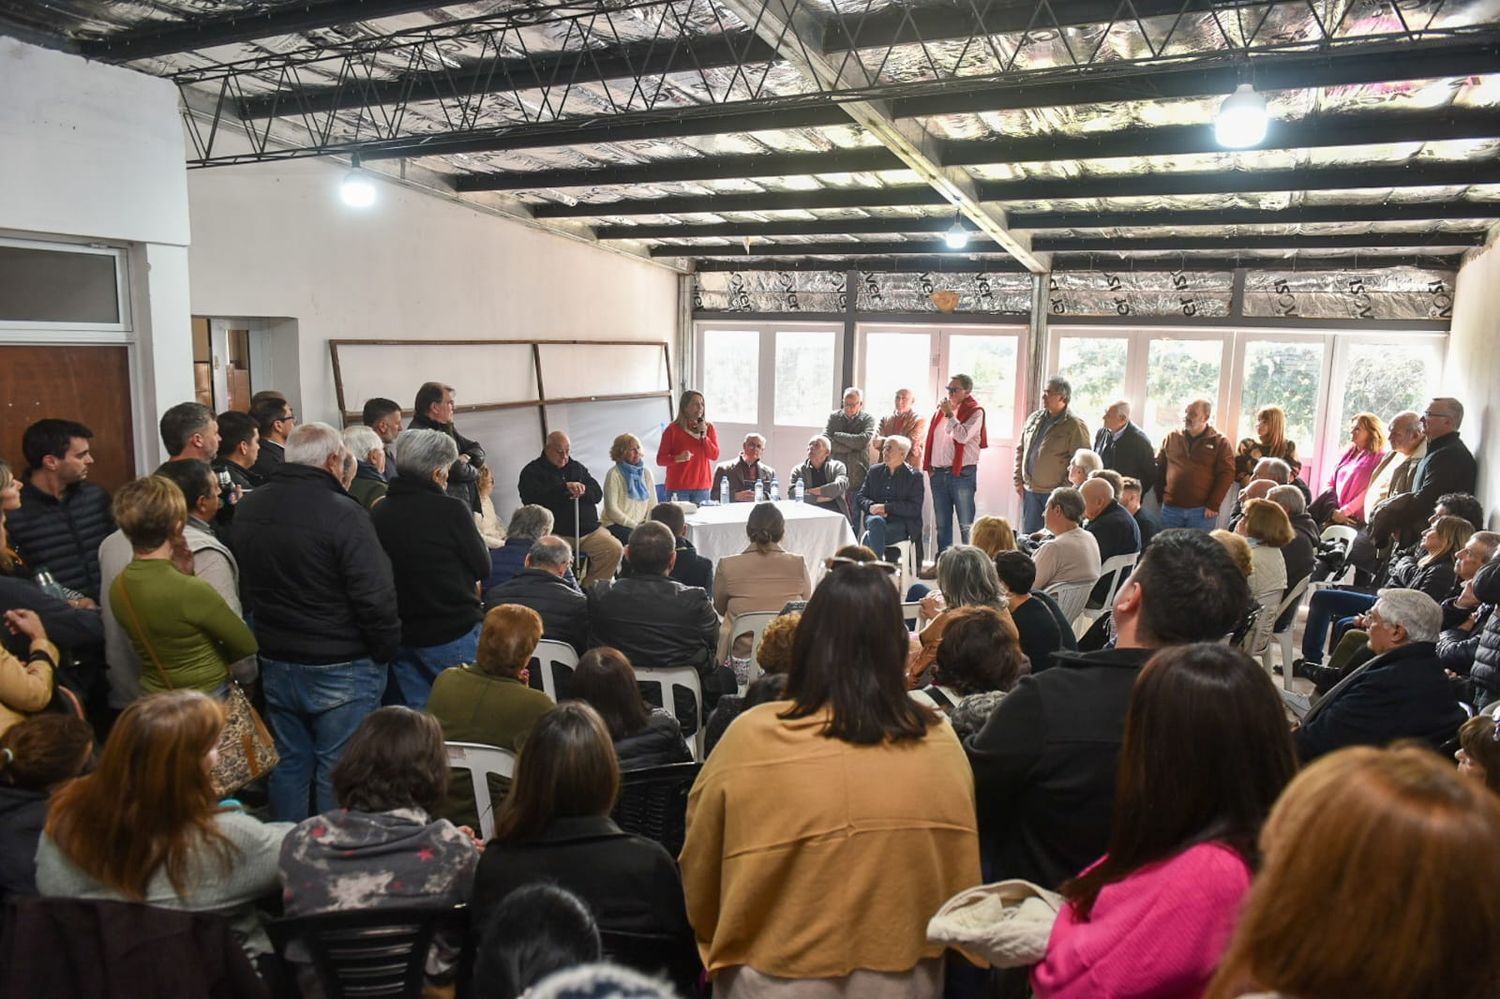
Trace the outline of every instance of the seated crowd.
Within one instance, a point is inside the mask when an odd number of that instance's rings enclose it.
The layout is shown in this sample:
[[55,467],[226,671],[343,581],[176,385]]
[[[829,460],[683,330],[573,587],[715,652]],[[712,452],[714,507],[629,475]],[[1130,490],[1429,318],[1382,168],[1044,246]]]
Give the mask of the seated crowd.
[[[521,504],[501,525],[485,450],[456,429],[452,388],[423,384],[407,425],[397,402],[371,399],[357,428],[297,422],[284,396],[262,392],[244,415],[184,402],[159,427],[169,462],[110,494],[88,480],[92,434],[81,423],[45,418],[25,431],[23,476],[0,461],[0,607],[10,634],[0,653],[0,899],[42,899],[13,909],[6,983],[25,979],[38,994],[84,994],[94,970],[26,946],[78,914],[55,904],[136,903],[199,943],[187,963],[229,995],[318,987],[308,940],[282,945],[280,929],[322,914],[467,908],[420,953],[427,988],[506,998],[595,985],[633,995],[820,996],[1279,996],[1488,997],[1500,978],[1500,901],[1483,889],[1500,871],[1500,670],[1500,535],[1485,528],[1457,400],[1434,398],[1424,414],[1359,415],[1322,491],[1313,494],[1279,408],[1258,412],[1256,434],[1231,447],[1197,399],[1158,450],[1115,402],[1092,441],[1056,377],[1016,445],[1023,528],[974,512],[969,462],[986,443],[970,380],[957,374],[925,437],[908,391],[878,428],[852,388],[789,479],[788,492],[851,519],[867,544],[843,548],[814,575],[803,553],[790,550],[760,434],[724,463],[700,395],[687,393],[657,455],[670,493],[747,503],[745,551],[711,563],[691,545],[681,504],[662,502],[635,435],[615,438],[602,485],[558,431],[517,474]],[[924,471],[959,522],[960,538],[940,532],[932,580],[903,593],[893,545],[923,538]],[[1311,703],[1283,696],[1256,658],[1293,627],[1307,600],[1302,659],[1281,666],[1316,682]],[[449,763],[456,743],[488,747],[510,763],[488,773]]]

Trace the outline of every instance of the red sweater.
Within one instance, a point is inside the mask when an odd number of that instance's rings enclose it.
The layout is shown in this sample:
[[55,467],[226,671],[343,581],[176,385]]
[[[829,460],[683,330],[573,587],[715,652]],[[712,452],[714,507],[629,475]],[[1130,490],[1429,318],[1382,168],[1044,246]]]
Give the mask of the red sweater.
[[[710,489],[712,482],[714,463],[721,455],[716,430],[712,423],[707,424],[705,437],[699,439],[685,430],[674,421],[664,431],[655,462],[666,469],[665,482],[668,493],[677,490]],[[689,461],[678,463],[674,456],[685,450],[691,452]]]

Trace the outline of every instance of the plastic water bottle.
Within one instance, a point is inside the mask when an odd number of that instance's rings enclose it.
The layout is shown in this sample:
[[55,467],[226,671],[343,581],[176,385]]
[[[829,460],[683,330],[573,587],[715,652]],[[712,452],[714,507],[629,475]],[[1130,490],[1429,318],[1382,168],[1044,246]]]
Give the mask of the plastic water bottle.
[[799,503],[805,502],[805,480],[799,479],[793,483],[792,489],[793,493],[792,498],[794,502]]
[[779,480],[773,477],[770,484],[770,500],[773,502],[778,502],[780,498],[779,485]]
[[39,589],[51,596],[60,599],[66,599],[65,590],[57,582],[52,574],[44,568],[35,573],[34,580]]
[[758,503],[763,502],[765,498],[765,489],[763,480],[757,479],[754,486],[753,495],[753,502]]
[[720,481],[719,494],[718,502],[722,505],[728,505],[730,501],[730,488],[726,477]]

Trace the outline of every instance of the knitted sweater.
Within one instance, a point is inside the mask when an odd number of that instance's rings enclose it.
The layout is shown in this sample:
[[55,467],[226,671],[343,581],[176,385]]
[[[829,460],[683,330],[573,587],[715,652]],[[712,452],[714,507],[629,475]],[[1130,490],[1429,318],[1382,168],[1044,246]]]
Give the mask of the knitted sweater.
[[1124,999],[1128,997],[1171,999],[1201,996],[1230,939],[1251,880],[1250,868],[1238,853],[1219,843],[1199,844],[1101,889],[1087,921],[1079,920],[1072,905],[1064,905],[1053,928],[1044,960],[1032,972],[1032,986],[1037,999]]

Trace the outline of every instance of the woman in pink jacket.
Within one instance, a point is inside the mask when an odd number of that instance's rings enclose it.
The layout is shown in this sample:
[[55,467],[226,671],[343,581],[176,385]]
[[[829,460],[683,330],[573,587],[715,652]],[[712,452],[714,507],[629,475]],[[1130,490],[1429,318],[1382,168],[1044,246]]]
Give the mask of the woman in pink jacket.
[[714,464],[721,454],[715,426],[705,420],[705,401],[701,393],[688,389],[681,395],[677,418],[664,430],[655,463],[666,468],[665,485],[668,496],[700,504],[710,498]]
[[1314,503],[1326,511],[1319,517],[1320,523],[1353,524],[1363,522],[1365,495],[1375,469],[1384,455],[1387,437],[1381,418],[1373,413],[1363,412],[1354,416],[1350,429],[1351,446],[1341,456],[1329,481],[1326,492]]
[[1136,681],[1126,723],[1118,775],[1109,853],[1061,889],[1066,901],[1053,927],[1044,960],[1033,969],[1031,981],[1037,999],[1196,999],[1203,994],[1233,933],[1242,900],[1249,890],[1256,838],[1267,814],[1296,769],[1294,749],[1279,696],[1266,673],[1238,649],[1207,643],[1166,649],[1151,658]]

